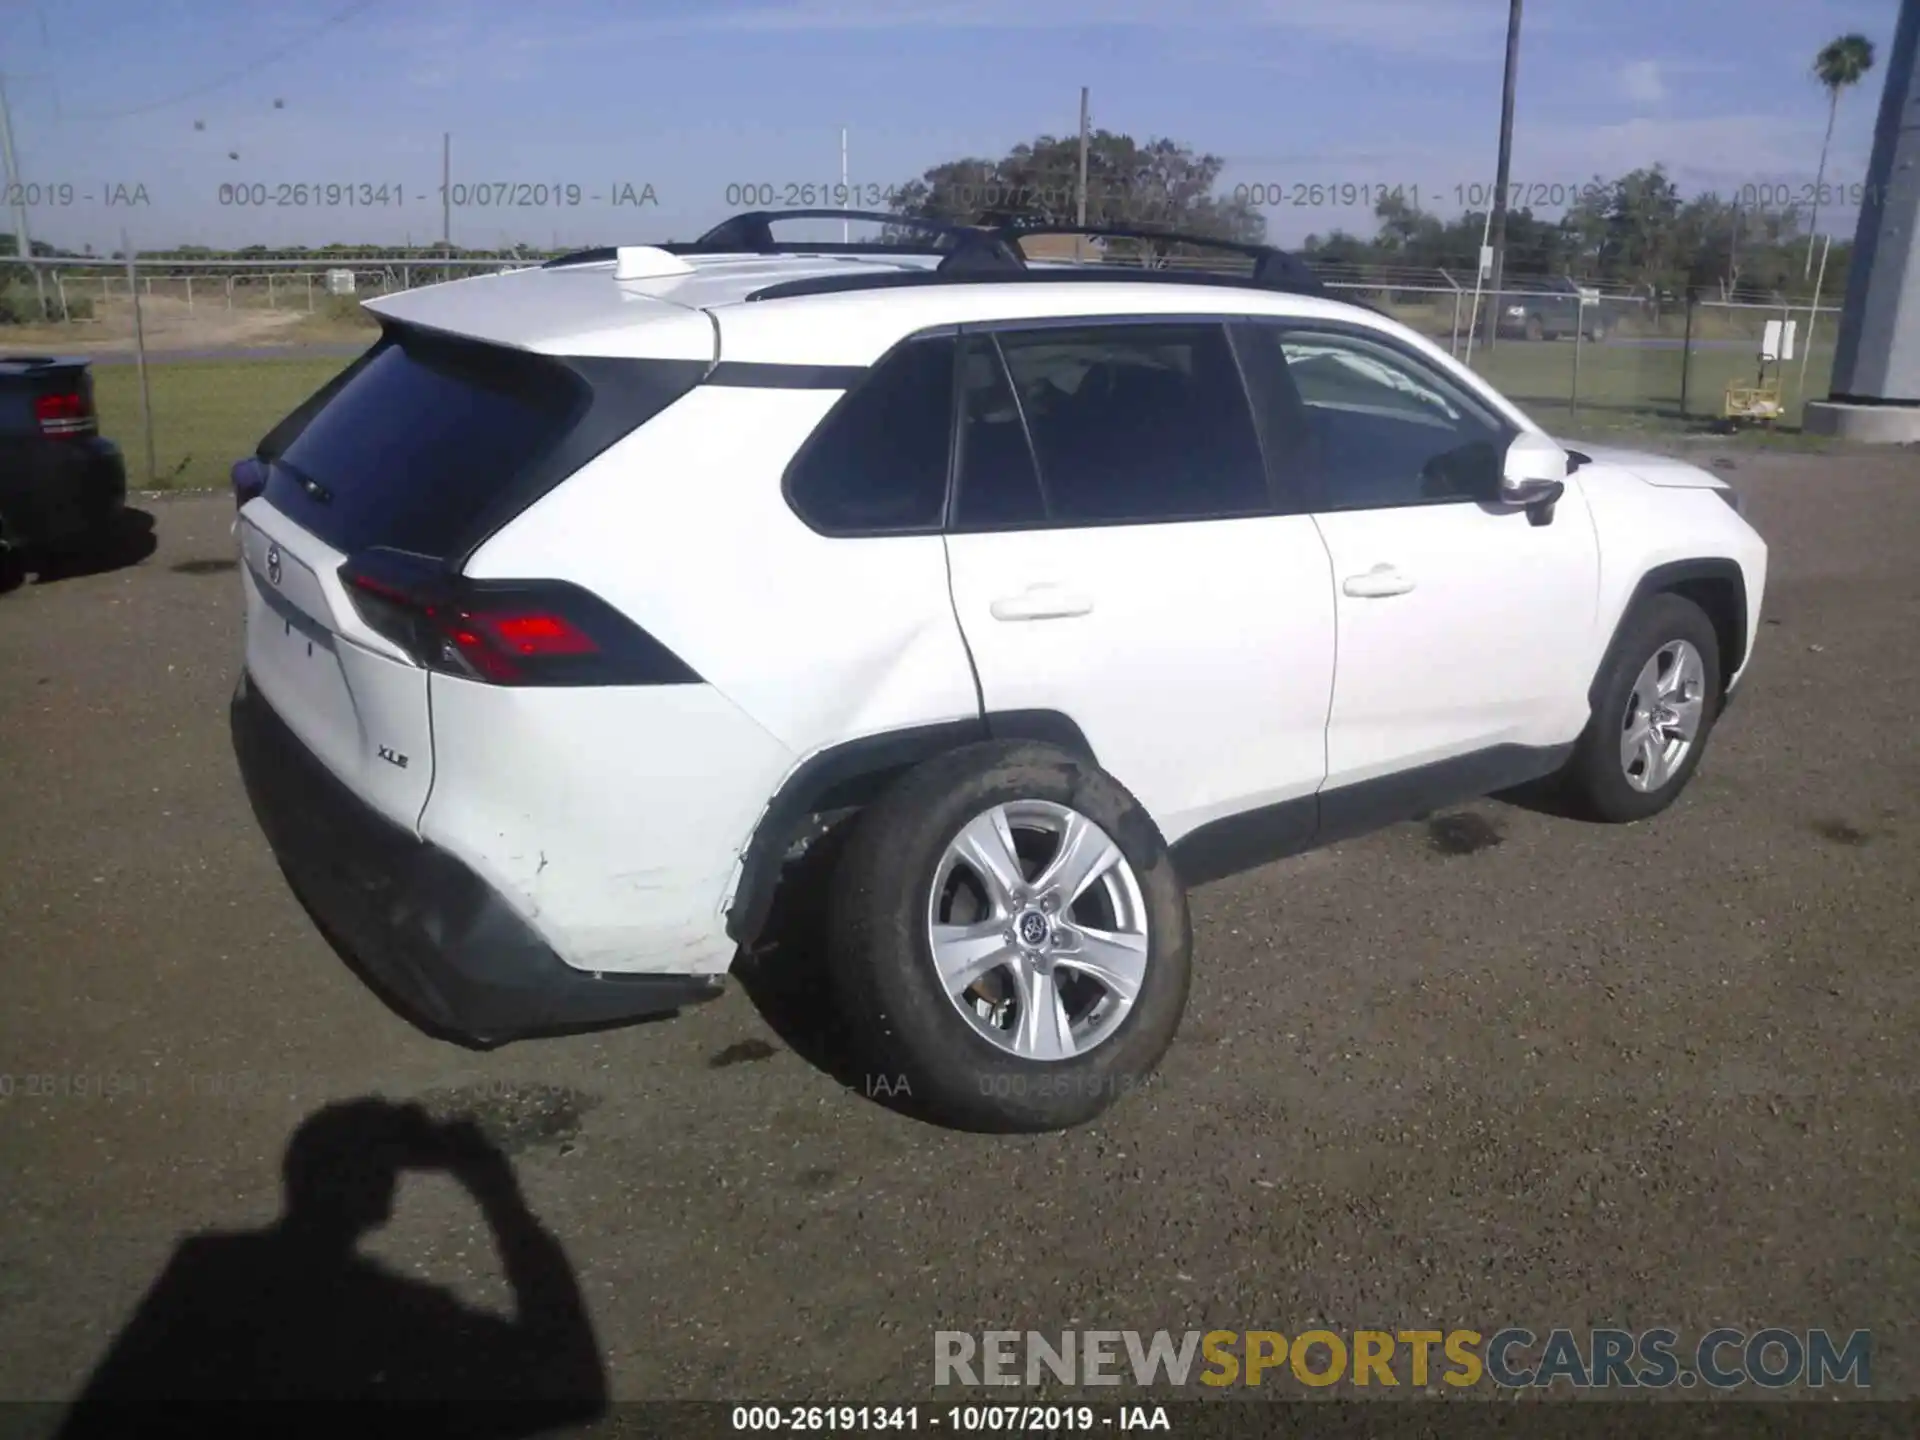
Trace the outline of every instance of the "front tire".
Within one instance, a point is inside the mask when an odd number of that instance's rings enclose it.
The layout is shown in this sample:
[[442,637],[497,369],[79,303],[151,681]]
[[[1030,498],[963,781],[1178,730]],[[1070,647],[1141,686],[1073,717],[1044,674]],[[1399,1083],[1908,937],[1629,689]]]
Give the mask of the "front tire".
[[841,1002],[872,1053],[871,1093],[888,1093],[950,1125],[985,1131],[1053,1131],[1084,1123],[1148,1079],[1170,1045],[1184,1010],[1190,978],[1190,926],[1185,892],[1159,831],[1135,798],[1093,764],[1045,744],[984,743],[938,756],[908,773],[858,818],[838,867],[829,913],[829,956]]
[[1722,700],[1719,642],[1711,621],[1697,605],[1678,595],[1667,593],[1649,597],[1628,617],[1609,656],[1594,712],[1565,773],[1572,801],[1593,818],[1612,823],[1632,823],[1663,811],[1679,796],[1700,762]]

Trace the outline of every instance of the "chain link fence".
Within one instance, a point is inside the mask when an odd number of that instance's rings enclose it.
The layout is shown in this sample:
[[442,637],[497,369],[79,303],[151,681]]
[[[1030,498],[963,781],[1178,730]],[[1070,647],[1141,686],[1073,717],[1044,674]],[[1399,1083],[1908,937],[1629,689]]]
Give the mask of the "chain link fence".
[[[144,488],[224,485],[231,462],[251,452],[261,435],[370,343],[377,331],[361,302],[395,290],[539,263],[540,254],[455,258],[355,257],[332,264],[289,260],[75,259],[0,262],[0,348],[9,354],[76,354],[92,358],[102,430],[126,451],[130,482]],[[1771,411],[1767,423],[1795,428],[1805,401],[1827,395],[1839,318],[1837,308],[1804,300],[1746,304],[1706,297],[1679,299],[1549,277],[1510,277],[1497,295],[1477,288],[1474,278],[1439,269],[1324,265],[1320,276],[1334,294],[1384,311],[1447,349],[1554,431],[1698,426],[1726,419],[1730,402]],[[1792,354],[1763,359],[1770,321],[1793,326]],[[1222,268],[1215,259],[1168,256],[1147,261],[1157,268]]]
[[404,259],[347,259],[335,264],[277,261],[70,260],[0,263],[0,294],[5,297],[0,349],[11,355],[74,355],[91,359],[102,432],[126,454],[129,483],[136,488],[223,487],[233,461],[251,453],[264,433],[374,340],[378,329],[361,302],[395,290],[537,263],[523,258]]

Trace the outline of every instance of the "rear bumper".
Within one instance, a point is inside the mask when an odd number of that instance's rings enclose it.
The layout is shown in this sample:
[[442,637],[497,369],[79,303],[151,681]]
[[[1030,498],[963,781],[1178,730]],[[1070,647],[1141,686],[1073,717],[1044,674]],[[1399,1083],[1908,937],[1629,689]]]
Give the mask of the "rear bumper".
[[231,722],[236,758],[256,817],[296,892],[317,921],[375,985],[408,1014],[450,1037],[483,1044],[666,1013],[717,996],[724,982],[712,976],[594,974],[568,966],[482,878],[452,856],[389,822],[351,792],[302,744],[243,674],[232,699]]
[[125,506],[127,487],[123,455],[113,442],[97,438],[36,441],[9,447],[0,471],[0,539],[24,549],[71,545],[108,534]]

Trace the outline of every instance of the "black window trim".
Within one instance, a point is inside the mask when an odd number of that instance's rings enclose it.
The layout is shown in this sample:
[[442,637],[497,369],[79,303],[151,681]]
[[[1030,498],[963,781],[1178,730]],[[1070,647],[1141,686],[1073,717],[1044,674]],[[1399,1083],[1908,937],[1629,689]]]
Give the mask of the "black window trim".
[[1039,523],[1024,520],[998,524],[965,524],[958,513],[964,496],[967,428],[965,361],[969,345],[979,344],[999,371],[1013,399],[1031,469],[1044,511],[1052,510],[1045,479],[1041,473],[1028,419],[997,336],[991,333],[961,334],[957,344],[952,406],[953,418],[953,442],[949,466],[948,503],[945,516],[945,533],[950,535],[1014,533],[1065,528],[1044,518]]
[[[1325,505],[1318,479],[1302,467],[1301,458],[1267,424],[1241,349],[1249,327],[1337,335],[1379,345],[1494,424],[1504,448],[1522,428],[1392,336],[1373,327],[1339,320],[1238,311],[1181,311],[1013,317],[926,326],[903,336],[866,367],[756,366],[751,383],[764,386],[777,368],[790,368],[798,388],[835,388],[843,380],[853,381],[790,457],[782,473],[781,493],[789,509],[814,533],[835,540],[1059,531],[1130,526],[1190,524],[1340,512]],[[995,358],[1011,388],[1011,373],[999,337],[1053,329],[1130,328],[1199,325],[1219,328],[1229,348],[1262,458],[1268,500],[1261,509],[1210,515],[1063,520],[963,525],[958,516],[964,461],[963,348],[969,339],[991,339]],[[911,344],[938,339],[953,340],[945,496],[938,521],[924,525],[875,528],[840,528],[819,523],[795,500],[792,481],[811,451],[843,407]],[[1031,461],[1045,500],[1045,486],[1025,409],[1015,386],[1014,395]],[[1468,497],[1439,496],[1385,508],[1411,509],[1444,504],[1485,503]],[[734,384],[748,381],[744,369]],[[1276,358],[1284,373],[1284,354]]]
[[[1496,432],[1498,447],[1502,456],[1522,428],[1423,356],[1386,332],[1350,322],[1293,316],[1247,316],[1250,326],[1277,331],[1327,335],[1361,341],[1384,350],[1423,377],[1429,377],[1438,389],[1458,397],[1469,411],[1488,421]],[[1488,505],[1489,497],[1439,495],[1389,505],[1339,506],[1330,504],[1323,478],[1315,473],[1297,451],[1288,455],[1289,471],[1303,477],[1299,489],[1307,514],[1362,513],[1380,510],[1414,510],[1446,505]],[[1279,362],[1284,370],[1288,364],[1282,351]]]
[[[1218,330],[1232,360],[1259,451],[1266,495],[1264,504],[1257,509],[1216,514],[1060,520],[1050,516],[1038,522],[967,525],[958,523],[957,508],[962,481],[960,443],[956,438],[950,471],[947,533],[959,535],[1057,532],[1075,530],[1213,523],[1306,513],[1299,497],[1278,483],[1275,459],[1269,449],[1255,400],[1234,342],[1233,329],[1241,315],[1226,312],[1133,314],[1108,312],[1100,314],[1010,318],[966,323],[958,327],[962,346],[969,337],[991,338],[997,359],[1013,393],[1035,474],[1046,502],[1045,482],[1025,409],[1000,342],[1001,335],[1058,329],[1170,327],[1204,325]],[[955,430],[964,430],[963,400],[957,372],[953,422]],[[961,349],[956,347],[956,373]]]
[[834,402],[792,454],[782,472],[780,490],[788,509],[814,533],[830,539],[875,539],[943,535],[946,531],[946,521],[953,501],[956,415],[954,381],[949,386],[947,462],[942,502],[934,519],[928,524],[912,526],[842,528],[824,524],[808,513],[794,494],[794,480],[804,464],[844,410],[883,373],[887,366],[914,344],[943,339],[951,341],[950,366],[955,375],[959,371],[960,327],[952,323],[925,327],[902,337],[865,369],[865,373]]

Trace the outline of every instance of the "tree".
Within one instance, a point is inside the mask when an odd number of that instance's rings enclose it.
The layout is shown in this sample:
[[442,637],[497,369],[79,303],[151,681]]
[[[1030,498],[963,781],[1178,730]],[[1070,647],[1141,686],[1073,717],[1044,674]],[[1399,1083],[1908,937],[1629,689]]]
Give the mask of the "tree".
[[[1826,91],[1829,99],[1829,114],[1817,172],[1812,211],[1812,236],[1816,236],[1820,196],[1840,97],[1843,92],[1857,84],[1871,69],[1874,63],[1874,47],[1868,37],[1851,32],[1830,42],[1817,53],[1811,72]],[[1806,267],[1810,274],[1812,264],[1813,240],[1810,236]]]
[[1680,261],[1677,225],[1682,203],[1677,187],[1668,177],[1662,165],[1632,171],[1615,182],[1606,217],[1600,257],[1603,273],[1625,277],[1665,290],[1684,284]]
[[[1185,230],[1219,238],[1258,243],[1265,236],[1265,217],[1250,204],[1213,193],[1225,160],[1168,139],[1152,139],[1143,144],[1126,135],[1098,129],[1088,136],[1087,224],[1091,227],[1129,227]],[[1044,136],[1019,145],[998,160],[974,157],[938,164],[894,191],[892,209],[898,214],[964,224],[988,224],[1020,219],[1070,225],[1076,223],[1079,137]]]

